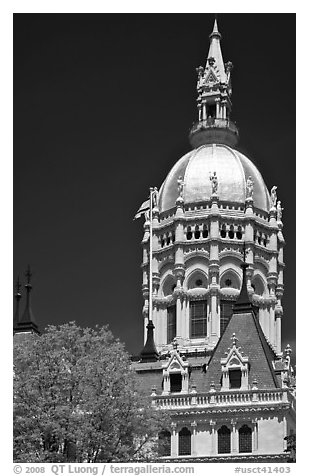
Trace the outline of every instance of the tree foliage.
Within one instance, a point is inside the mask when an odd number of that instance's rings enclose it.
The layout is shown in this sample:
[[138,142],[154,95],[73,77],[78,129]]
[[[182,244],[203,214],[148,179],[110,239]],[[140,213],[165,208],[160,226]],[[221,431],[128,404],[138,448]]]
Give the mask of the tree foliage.
[[153,458],[156,447],[156,437],[161,428],[162,414],[151,406],[149,398],[141,396],[138,390],[137,377],[130,367],[130,359],[123,346],[106,327],[91,329],[83,329],[72,323],[56,327],[50,325],[42,336],[33,335],[23,339],[17,339],[14,343],[14,460],[21,462],[92,462],[131,461],[142,459]]

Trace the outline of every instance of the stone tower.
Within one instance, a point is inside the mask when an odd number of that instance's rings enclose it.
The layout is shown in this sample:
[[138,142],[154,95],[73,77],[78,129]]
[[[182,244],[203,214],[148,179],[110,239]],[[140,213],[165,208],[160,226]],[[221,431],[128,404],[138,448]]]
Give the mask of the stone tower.
[[[220,46],[221,36],[215,19],[205,66],[197,67],[197,111],[198,119],[191,129],[189,139],[193,149],[177,161],[160,187],[158,205],[153,211],[153,258],[152,262],[153,278],[153,309],[154,341],[160,354],[169,352],[174,340],[181,351],[210,351],[214,348],[232,316],[233,305],[239,294],[242,281],[241,265],[244,246],[248,265],[247,276],[248,292],[266,339],[278,356],[281,352],[281,331],[283,283],[283,249],[284,245],[281,203],[277,199],[275,185],[270,194],[259,171],[250,159],[236,149],[239,136],[237,127],[232,121],[232,95],[231,76],[233,66],[231,62],[224,63]],[[143,285],[145,332],[146,341],[149,300],[149,251],[150,229],[149,214],[145,213],[143,245]],[[140,210],[147,208],[146,201]]]

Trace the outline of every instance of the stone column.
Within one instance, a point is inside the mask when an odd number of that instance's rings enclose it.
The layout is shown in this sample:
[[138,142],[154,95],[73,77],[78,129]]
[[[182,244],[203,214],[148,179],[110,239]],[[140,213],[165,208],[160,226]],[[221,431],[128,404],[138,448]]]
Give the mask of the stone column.
[[202,115],[201,104],[199,100],[198,105],[198,113],[199,123],[202,119]]
[[258,449],[258,421],[257,419],[253,419],[252,421],[253,427],[253,448],[252,446],[253,453],[256,453]]
[[219,338],[220,326],[218,308],[219,280],[219,219],[218,196],[213,194],[211,197],[211,209],[209,217],[210,221],[210,260],[209,264],[210,298],[210,326],[211,328],[210,335],[211,333],[210,342],[215,345]]
[[237,443],[236,426],[236,421],[237,420],[233,419],[231,421],[232,428],[231,441],[231,453],[237,453]]
[[281,353],[281,316],[278,312],[278,314],[276,314],[275,327],[276,325],[276,349],[277,353]]
[[227,102],[228,101],[224,100],[222,102],[221,100],[222,110],[222,118],[225,119],[226,119],[226,106]]
[[206,120],[207,116],[206,118],[206,101],[204,100],[202,100],[202,120]]
[[219,119],[220,117],[220,98],[216,98],[215,100],[216,106],[216,118]]
[[276,303],[272,302],[270,307],[269,318],[269,341],[271,342],[272,346],[275,346],[275,304]]
[[181,298],[178,294],[176,302],[176,336],[179,337],[183,337],[182,332],[182,311]]
[[182,196],[178,196],[176,202],[175,225],[175,255],[174,274],[176,281],[176,285],[175,292],[177,297],[176,302],[176,337],[183,337],[184,329],[182,305],[183,297],[183,282],[185,274],[184,259],[184,242],[185,238],[184,229],[184,201]]
[[176,431],[176,427],[177,427],[176,423],[172,422],[171,425],[172,430],[171,441],[171,455],[172,457],[176,457],[178,454],[178,441]]
[[185,331],[184,336],[185,338],[189,338],[190,334],[190,301],[188,296],[186,300],[185,313]]
[[210,420],[211,432],[211,455],[213,455],[217,454],[216,437],[216,433],[215,428],[216,422],[212,420]]
[[196,456],[197,455],[196,442],[196,432],[197,424],[194,420],[191,424],[191,429],[192,433],[191,440],[191,452],[192,456]]

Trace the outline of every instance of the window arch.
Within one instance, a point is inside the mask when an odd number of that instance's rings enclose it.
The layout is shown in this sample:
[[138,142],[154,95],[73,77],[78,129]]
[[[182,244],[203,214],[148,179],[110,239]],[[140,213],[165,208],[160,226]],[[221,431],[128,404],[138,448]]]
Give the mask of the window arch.
[[254,290],[254,293],[258,295],[263,296],[265,292],[265,287],[264,283],[262,279],[259,275],[255,275],[257,276],[254,276],[252,282],[252,286]]
[[170,456],[171,454],[171,433],[167,430],[163,430],[159,433],[158,438],[158,450],[159,456]]
[[219,454],[226,453],[230,453],[231,451],[231,432],[229,428],[225,425],[223,425],[218,431],[218,452]]
[[240,289],[240,279],[238,275],[235,271],[231,269],[226,269],[228,270],[225,270],[220,278],[220,288],[227,288],[227,287],[236,289]]
[[191,433],[189,429],[185,427],[184,426],[179,433],[179,455],[190,455],[191,453]]
[[251,453],[252,451],[252,429],[245,424],[239,430],[239,452],[242,453]]
[[196,225],[195,228],[194,235],[195,239],[199,239],[200,237],[200,230],[198,225]]
[[173,292],[173,285],[175,284],[174,277],[170,274],[168,274],[164,280],[162,287],[162,291],[164,296],[168,296],[172,294]]
[[201,271],[197,269],[190,275],[187,284],[188,289],[192,289],[194,288],[201,287],[206,289],[208,286],[208,281],[207,277],[204,272],[201,272]]

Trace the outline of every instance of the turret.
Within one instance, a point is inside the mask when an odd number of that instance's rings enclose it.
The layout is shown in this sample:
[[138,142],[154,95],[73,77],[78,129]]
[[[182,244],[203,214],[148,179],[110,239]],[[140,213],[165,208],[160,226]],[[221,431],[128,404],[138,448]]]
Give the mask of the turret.
[[200,66],[197,70],[198,77],[197,86],[197,95],[198,121],[193,126],[190,132],[190,141],[193,149],[205,144],[215,143],[224,144],[234,147],[238,141],[238,130],[236,126],[230,119],[232,106],[231,97],[232,93],[231,82],[231,71],[233,67],[231,61],[224,64],[220,45],[221,35],[218,30],[217,22],[215,19],[213,30],[210,36],[210,45],[205,67]]

